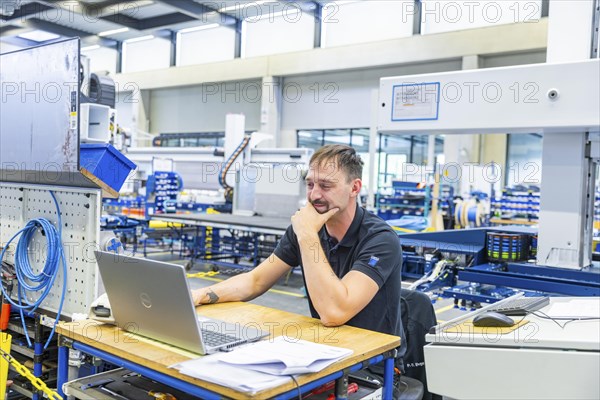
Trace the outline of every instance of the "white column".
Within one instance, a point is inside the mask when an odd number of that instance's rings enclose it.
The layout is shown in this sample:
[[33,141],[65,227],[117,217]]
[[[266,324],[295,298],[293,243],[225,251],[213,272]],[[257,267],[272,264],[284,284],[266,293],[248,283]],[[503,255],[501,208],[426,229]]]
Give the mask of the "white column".
[[282,98],[282,80],[278,77],[267,76],[262,78],[261,116],[260,119],[261,126],[260,131],[267,134],[272,135],[276,147],[281,147],[282,142],[286,142],[281,137],[281,120]]
[[477,55],[472,55],[468,56],[463,56],[462,59],[462,70],[479,69],[480,67],[480,57]]
[[245,130],[245,116],[242,114],[226,114],[226,121],[224,151],[224,156],[226,160],[233,154],[244,138]]
[[[589,154],[589,141],[587,132],[566,132],[562,133],[545,133],[543,139],[542,176],[539,223],[537,263],[545,266],[578,269],[591,265],[591,239],[593,215],[589,213],[589,202],[593,200],[593,185],[588,184],[591,161]],[[547,63],[583,60],[590,58],[593,23],[593,1],[576,1],[556,0],[550,2],[548,34]]]
[[379,90],[375,89],[371,91],[371,120],[369,146],[369,161],[370,159],[369,167],[367,172],[369,177],[369,184],[367,188],[367,209],[374,209],[375,205],[375,192],[378,187],[378,177],[375,173],[376,167],[378,163],[377,153],[378,121],[379,99]]
[[[480,135],[474,134],[451,134],[445,136],[444,143],[445,164],[454,163],[460,165],[465,173],[468,169],[465,164],[480,163]],[[480,57],[476,55],[462,57],[462,70],[478,69],[480,65]],[[459,195],[465,195],[470,190],[468,179],[464,179],[455,189]]]

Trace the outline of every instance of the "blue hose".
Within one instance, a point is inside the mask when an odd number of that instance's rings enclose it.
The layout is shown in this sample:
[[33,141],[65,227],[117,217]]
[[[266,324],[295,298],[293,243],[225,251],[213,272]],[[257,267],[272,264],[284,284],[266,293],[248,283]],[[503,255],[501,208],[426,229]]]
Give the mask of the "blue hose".
[[[53,328],[44,347],[46,350],[52,338],[64,304],[67,282],[67,267],[61,240],[62,234],[62,220],[59,206],[54,194],[51,190],[50,193],[57,209],[58,221],[58,230],[46,218],[31,219],[25,226],[9,239],[0,255],[0,261],[4,259],[5,253],[14,239],[21,234],[17,243],[14,261],[18,285],[18,291],[17,302],[11,299],[1,284],[0,287],[6,300],[19,309],[22,324],[28,344],[31,348],[31,341],[27,332],[24,313],[33,314],[43,302],[50,291],[59,272],[59,264],[62,260],[63,272],[63,284],[60,302]],[[40,227],[47,240],[47,256],[43,269],[38,273],[34,273],[29,260],[28,250],[30,242]],[[38,299],[32,303],[27,299],[27,292],[42,292]]]

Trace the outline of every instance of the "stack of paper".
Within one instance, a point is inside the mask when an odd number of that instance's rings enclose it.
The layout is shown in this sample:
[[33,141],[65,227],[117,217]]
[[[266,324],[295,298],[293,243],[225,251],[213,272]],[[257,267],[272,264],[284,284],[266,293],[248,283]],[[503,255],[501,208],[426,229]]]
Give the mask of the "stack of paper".
[[225,363],[220,362],[220,358],[226,353],[215,354],[184,362],[171,366],[183,374],[196,378],[211,382],[240,391],[254,393],[283,384],[292,379],[288,376],[277,376],[242,368]]
[[283,384],[291,379],[289,375],[318,372],[338,360],[352,354],[352,350],[325,345],[282,336],[271,340],[267,340],[240,347],[229,353],[219,353],[184,362],[171,366],[184,374],[247,392],[256,392]]
[[263,341],[235,350],[221,358],[222,362],[254,370],[276,375],[288,375],[318,372],[338,360],[352,354],[352,350],[341,348],[281,336],[269,341]]

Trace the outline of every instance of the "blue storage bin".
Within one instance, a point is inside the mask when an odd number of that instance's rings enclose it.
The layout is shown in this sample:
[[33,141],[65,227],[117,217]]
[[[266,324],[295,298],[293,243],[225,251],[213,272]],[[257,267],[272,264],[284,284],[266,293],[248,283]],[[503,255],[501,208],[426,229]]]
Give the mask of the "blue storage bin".
[[136,168],[136,164],[131,161],[110,144],[102,143],[104,144],[80,144],[80,168],[84,168],[115,191],[118,192],[127,178],[130,172]]

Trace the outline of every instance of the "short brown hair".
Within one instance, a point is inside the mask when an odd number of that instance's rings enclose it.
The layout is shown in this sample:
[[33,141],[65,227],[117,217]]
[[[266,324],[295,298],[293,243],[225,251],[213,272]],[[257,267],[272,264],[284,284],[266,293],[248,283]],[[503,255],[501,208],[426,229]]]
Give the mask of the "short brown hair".
[[309,166],[316,165],[321,166],[329,162],[334,162],[336,166],[342,168],[347,174],[348,181],[352,181],[354,179],[362,179],[363,161],[352,147],[345,145],[334,144],[336,145],[325,145],[318,149],[312,156],[309,163]]

